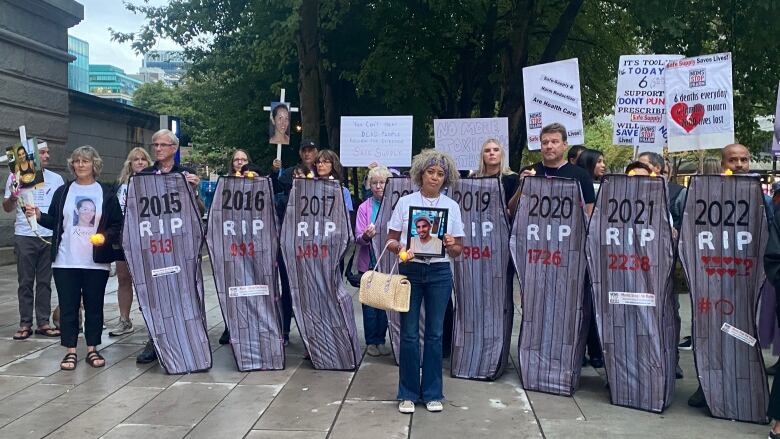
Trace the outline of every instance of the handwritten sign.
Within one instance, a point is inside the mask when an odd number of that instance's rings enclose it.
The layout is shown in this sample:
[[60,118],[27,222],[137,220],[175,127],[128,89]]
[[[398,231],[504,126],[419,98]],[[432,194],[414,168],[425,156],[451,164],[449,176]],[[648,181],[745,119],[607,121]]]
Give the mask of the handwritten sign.
[[285,364],[281,319],[280,297],[276,264],[279,242],[273,200],[273,191],[270,178],[220,177],[209,215],[206,241],[209,249],[219,303],[231,337],[230,343],[239,371],[283,369]]
[[413,116],[364,116],[362,117],[341,117],[340,134],[341,138],[340,153],[341,162],[345,166],[366,166],[373,162],[378,162],[386,166],[396,166],[407,167],[411,165]]
[[674,263],[673,242],[664,181],[661,177],[632,177],[624,175],[608,175],[603,179],[590,222],[587,249],[589,268],[592,284],[595,315],[603,350],[612,404],[661,413],[671,402],[675,385],[675,368],[677,361],[675,306],[671,282],[671,276]]
[[453,260],[454,278],[454,289],[456,300],[453,330],[451,373],[454,377],[471,379],[494,380],[500,376],[507,364],[512,330],[513,309],[512,286],[513,277],[509,276],[507,268],[511,262],[509,248],[506,242],[509,229],[500,178],[468,178],[457,181],[450,189],[450,195],[460,206],[466,234],[463,240],[464,249],[462,255]]
[[668,140],[669,152],[703,149],[719,149],[734,142],[733,92],[732,79],[732,63],[731,52],[676,60],[669,63],[664,73],[666,92],[666,103]]
[[585,307],[585,285],[586,260],[584,250],[586,234],[585,218],[581,190],[577,181],[563,178],[527,177],[521,181],[521,195],[512,228],[509,245],[521,288],[522,317],[518,350],[520,378],[525,389],[570,396],[578,386],[589,323],[589,307]]
[[688,189],[679,242],[680,258],[690,286],[693,314],[693,345],[698,377],[710,411],[714,417],[750,422],[767,423],[768,389],[761,347],[748,341],[757,338],[756,313],[760,291],[765,279],[763,260],[768,236],[767,220],[760,179],[749,176],[702,176],[692,176]]
[[301,336],[315,368],[331,370],[355,370],[359,366],[362,354],[357,333],[351,295],[346,291],[339,265],[352,239],[352,231],[340,184],[333,180],[294,179],[281,231],[282,252],[288,272],[294,313]]
[[508,118],[502,118],[441,119],[434,119],[435,148],[451,155],[455,161],[459,170],[473,170],[478,169],[481,156],[481,148],[486,139],[493,138],[499,140],[506,148],[508,144]]
[[684,57],[681,55],[622,55],[619,60],[615,112],[613,123],[613,144],[636,146],[640,152],[649,151],[661,153],[667,137],[666,124],[664,73],[667,63]]
[[567,128],[568,144],[584,144],[584,128],[582,116],[582,108],[578,59],[574,58],[566,60],[523,68],[523,74],[528,143],[529,150],[539,150],[541,146],[540,132],[543,127],[556,122],[562,124]]
[[204,289],[200,253],[203,235],[200,217],[191,189],[181,173],[159,175],[136,175],[129,180],[123,235],[123,246],[141,309],[162,366],[171,375],[207,370],[213,364],[207,332],[204,303]]

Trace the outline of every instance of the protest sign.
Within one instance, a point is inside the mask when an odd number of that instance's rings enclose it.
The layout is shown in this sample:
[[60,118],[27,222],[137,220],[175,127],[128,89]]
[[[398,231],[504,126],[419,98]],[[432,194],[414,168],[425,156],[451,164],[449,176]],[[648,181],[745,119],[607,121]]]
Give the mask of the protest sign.
[[688,189],[679,243],[680,258],[690,286],[693,315],[692,338],[698,377],[710,411],[713,417],[767,424],[768,392],[764,361],[757,339],[756,313],[761,286],[765,280],[764,265],[764,254],[768,237],[767,221],[760,179],[750,176],[733,176],[701,175],[692,177]]
[[[388,234],[388,225],[395,207],[401,197],[408,195],[417,190],[409,177],[394,177],[388,179],[385,188],[382,201],[376,217],[375,226],[376,234],[371,242],[372,249],[375,255],[379,256],[384,249]],[[386,311],[388,320],[388,332],[395,361],[399,364],[400,346],[400,313],[392,311]],[[380,262],[376,270],[385,273],[390,273],[393,266],[397,260],[397,256],[393,255],[385,256]],[[420,309],[420,351],[422,354],[424,326],[424,309]]]
[[772,148],[773,154],[777,155],[780,154],[780,83],[778,89],[776,109],[773,134],[773,144]]
[[617,145],[629,145],[638,148],[639,152],[649,151],[662,153],[667,137],[666,122],[664,74],[668,62],[684,57],[681,55],[622,55],[619,60],[615,112],[613,120],[613,143]]
[[413,116],[363,116],[361,117],[342,117],[340,128],[340,158],[343,166],[366,166],[374,162],[387,166],[407,167],[411,165]]
[[677,352],[675,305],[671,283],[674,264],[673,240],[664,179],[660,177],[637,177],[622,175],[606,175],[602,181],[589,226],[587,253],[592,286],[595,315],[603,351],[612,404],[661,413],[671,402],[674,393]]
[[574,58],[566,60],[523,68],[523,73],[527,135],[529,150],[539,150],[541,146],[540,132],[543,127],[556,122],[564,125],[567,129],[568,143],[572,145],[584,143],[584,128],[582,116],[582,108],[578,59]]
[[230,333],[230,343],[239,371],[283,369],[285,364],[282,330],[278,273],[276,265],[279,244],[273,200],[273,191],[270,178],[219,177],[209,216],[206,241],[209,249],[218,298],[226,325]]
[[463,239],[463,254],[453,260],[455,304],[452,350],[451,375],[460,378],[495,380],[502,374],[508,359],[514,313],[512,294],[512,272],[507,270],[511,262],[509,248],[506,242],[509,230],[500,178],[469,178],[457,180],[449,190],[450,195],[460,206],[466,235]]
[[492,138],[499,140],[506,150],[508,147],[508,118],[496,118],[446,119],[434,119],[435,148],[452,156],[460,170],[477,170],[481,159],[481,147],[486,140]]
[[584,285],[586,270],[585,246],[586,230],[582,194],[577,180],[551,177],[525,177],[520,188],[521,193],[510,237],[510,249],[521,287],[522,316],[518,349],[519,371],[524,389],[569,396],[573,394],[578,385],[589,324],[589,307],[586,308]]
[[732,67],[731,53],[722,53],[681,59],[669,62],[664,72],[664,77],[666,92],[666,103],[668,144],[670,152],[704,149],[719,149],[734,142]]
[[204,288],[200,262],[203,233],[199,212],[189,185],[181,173],[158,175],[136,175],[129,180],[123,234],[123,246],[141,310],[161,364],[168,374],[180,374],[206,370],[212,366],[212,358],[207,332],[204,303]]
[[362,354],[357,333],[351,296],[345,289],[340,268],[340,263],[352,239],[352,231],[341,186],[336,180],[308,179],[294,179],[281,231],[282,252],[289,278],[294,313],[301,336],[315,369],[344,370],[355,370],[359,365]]

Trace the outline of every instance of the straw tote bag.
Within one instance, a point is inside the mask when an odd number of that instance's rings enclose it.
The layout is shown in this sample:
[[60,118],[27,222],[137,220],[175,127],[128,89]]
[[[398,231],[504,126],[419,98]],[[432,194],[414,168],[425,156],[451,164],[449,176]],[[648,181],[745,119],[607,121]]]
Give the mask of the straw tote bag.
[[[401,312],[408,312],[410,304],[411,285],[406,276],[398,274],[392,274],[398,270],[398,263],[397,259],[391,270],[391,274],[385,274],[375,270],[370,270],[364,273],[360,279],[359,300],[362,304],[383,310]],[[388,246],[387,244],[376,262],[375,267],[379,267],[379,262],[387,250]]]

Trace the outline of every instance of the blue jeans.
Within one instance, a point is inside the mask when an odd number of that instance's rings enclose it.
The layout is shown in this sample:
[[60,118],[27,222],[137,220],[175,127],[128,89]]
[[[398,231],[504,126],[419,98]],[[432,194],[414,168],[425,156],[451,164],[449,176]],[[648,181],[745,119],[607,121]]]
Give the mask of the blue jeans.
[[[452,272],[449,263],[425,264],[413,262],[400,265],[400,273],[407,276],[411,284],[410,312],[400,314],[400,355],[398,400],[425,401],[443,400],[442,361],[442,340],[444,316],[453,286]],[[423,301],[425,308],[425,323],[424,346],[422,365],[422,382],[420,378],[419,326],[420,311]]]
[[[385,336],[388,328],[388,323],[386,311],[365,305],[361,305],[362,307],[363,323],[366,345],[384,345],[386,342]],[[359,272],[358,275],[362,276],[363,272]]]

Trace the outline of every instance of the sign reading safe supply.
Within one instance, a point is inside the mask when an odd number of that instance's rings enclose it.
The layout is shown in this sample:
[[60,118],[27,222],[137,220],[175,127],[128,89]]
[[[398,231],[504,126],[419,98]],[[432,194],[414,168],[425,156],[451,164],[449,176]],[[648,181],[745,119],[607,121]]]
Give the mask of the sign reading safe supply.
[[578,181],[563,178],[525,177],[520,186],[521,194],[510,237],[510,249],[520,283],[523,309],[519,342],[520,377],[525,389],[563,395],[572,395],[578,384],[588,329],[590,308],[586,307],[584,286],[586,270],[586,260],[584,251],[586,232],[582,195]]
[[209,248],[218,297],[225,321],[231,336],[230,342],[239,371],[283,369],[285,364],[281,319],[280,300],[276,262],[279,243],[273,201],[273,190],[269,178],[220,177],[210,210],[206,241]]
[[345,290],[339,265],[352,238],[352,230],[346,208],[341,185],[332,180],[294,179],[281,232],[282,252],[288,273],[294,313],[299,330],[314,367],[318,369],[343,370],[354,370],[359,366],[361,351],[357,334],[351,295]]
[[470,178],[457,181],[449,190],[449,194],[460,206],[466,235],[463,240],[464,249],[462,255],[454,260],[454,288],[456,303],[454,321],[451,375],[460,378],[493,380],[499,377],[507,364],[512,329],[513,307],[511,280],[509,276],[510,253],[506,241],[509,231],[502,188],[499,178]]
[[687,194],[679,245],[680,257],[690,285],[693,315],[692,331],[695,362],[700,382],[710,411],[714,417],[760,423],[767,423],[768,391],[761,346],[749,340],[757,338],[756,315],[760,289],[765,279],[763,262],[768,233],[767,222],[760,179],[749,176],[713,176],[705,175],[692,177]]
[[211,367],[212,357],[207,332],[204,304],[204,289],[200,261],[200,254],[203,238],[200,216],[189,185],[182,174],[172,173],[161,175],[135,175],[129,181],[123,235],[123,246],[138,298],[140,307],[156,349],[161,364],[168,374],[179,374],[206,370]]
[[[384,249],[388,234],[388,225],[395,207],[401,197],[408,195],[417,190],[409,177],[394,177],[387,180],[382,200],[375,223],[376,234],[372,240],[371,244],[374,254],[378,257]],[[400,313],[392,311],[386,311],[388,319],[388,331],[395,361],[399,364],[400,346]],[[396,254],[386,254],[381,260],[377,270],[383,273],[390,273],[394,263],[398,260]],[[424,309],[420,311],[420,352],[422,352],[422,342],[424,323]]]
[[674,390],[677,353],[676,341],[675,304],[671,289],[671,275],[674,264],[673,253],[673,240],[664,181],[661,177],[635,177],[623,175],[608,175],[603,180],[590,222],[587,249],[596,319],[603,351],[612,404],[661,413],[670,404]]

